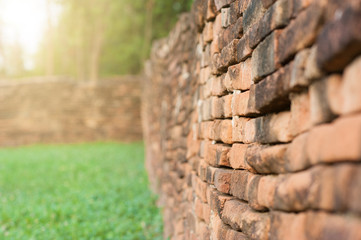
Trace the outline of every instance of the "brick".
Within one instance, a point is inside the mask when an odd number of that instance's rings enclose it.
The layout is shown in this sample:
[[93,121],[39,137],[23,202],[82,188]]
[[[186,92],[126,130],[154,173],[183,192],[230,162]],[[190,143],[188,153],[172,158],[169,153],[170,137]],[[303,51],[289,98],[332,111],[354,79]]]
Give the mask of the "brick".
[[260,178],[260,179],[258,187],[257,200],[258,203],[262,206],[274,206],[274,196],[279,183],[279,178],[278,178],[274,176],[264,176]]
[[249,105],[250,91],[248,91],[241,93],[236,91],[233,95],[232,102],[232,115],[235,116],[248,116],[259,113],[255,110],[255,108],[250,103]]
[[287,144],[278,145],[270,146],[250,145],[247,149],[245,158],[247,163],[250,168],[249,171],[251,171],[264,174],[269,173],[282,173],[286,172],[285,167],[285,158],[286,150],[288,146]]
[[215,0],[215,5],[218,12],[221,8],[228,6],[233,2],[236,0]]
[[321,32],[317,40],[317,62],[321,69],[330,72],[340,71],[359,54],[361,53],[361,34],[359,30],[361,27],[361,9],[354,9],[351,6],[341,13],[341,17],[327,24]]
[[207,9],[206,20],[209,21],[214,20],[217,14],[217,10],[215,4],[215,0],[208,0]]
[[196,194],[202,202],[207,202],[207,198],[206,194],[207,188],[207,183],[206,183],[202,181],[194,174],[192,174],[192,187],[194,190]]
[[213,22],[207,22],[205,25],[205,27],[203,31],[203,37],[204,43],[202,44],[206,45],[206,44],[211,42],[213,39]]
[[232,97],[234,97],[230,94],[231,95],[227,95],[223,97],[221,98],[223,98],[224,106],[224,116],[225,118],[229,118],[232,117]]
[[291,58],[300,50],[309,46],[314,43],[318,33],[320,27],[320,23],[322,18],[322,9],[316,2],[311,5],[304,11],[299,14],[296,19],[289,24],[280,34],[278,41],[278,46],[275,53],[278,63],[286,63]]
[[200,71],[200,75],[199,80],[200,78],[200,84],[203,84],[207,82],[210,77],[211,70],[210,67],[205,67],[207,68],[202,68]]
[[214,177],[214,185],[217,189],[220,192],[228,194],[230,190],[230,184],[231,180],[232,170],[224,169],[216,169]]
[[231,23],[231,19],[230,8],[222,8],[221,11],[222,27],[224,28],[228,27]]
[[306,146],[308,137],[308,133],[304,133],[296,137],[288,147],[286,151],[285,158],[285,169],[290,172],[294,172],[297,171],[302,170],[310,166],[306,152]]
[[240,17],[232,24],[226,28],[221,29],[218,33],[218,40],[219,38],[218,45],[219,49],[223,49],[225,47],[235,39],[240,39],[242,36],[243,32],[242,21],[242,17]]
[[343,79],[343,83],[342,90],[341,90],[343,98],[342,111],[343,114],[346,114],[359,111],[361,110],[361,84],[359,80],[359,79],[361,75],[361,57],[359,57],[356,59],[345,69]]
[[197,28],[199,32],[203,29],[206,18],[208,8],[208,4],[207,1],[197,0],[195,0],[192,6],[193,18],[196,24]]
[[249,200],[248,195],[248,187],[247,189],[248,184],[254,176],[254,175],[244,170],[236,170],[232,172],[230,188],[230,194],[242,200],[248,201]]
[[245,136],[243,140],[246,143],[254,143],[252,142],[267,143],[288,142],[293,139],[289,131],[289,123],[291,115],[290,112],[281,112],[283,113],[274,114],[263,117],[259,117],[251,120],[246,123],[245,130]]
[[291,17],[292,11],[291,6],[293,5],[287,0],[279,0],[274,5],[269,8],[260,20],[251,27],[249,31],[250,39],[250,48],[254,48],[268,35],[274,30],[283,27],[287,25]]
[[322,70],[318,67],[317,62],[317,58],[316,60],[317,54],[317,45],[315,45],[310,48],[310,50],[309,55],[306,61],[306,64],[304,72],[305,78],[309,80],[310,81],[316,80],[321,78],[323,74]]
[[274,32],[259,44],[252,54],[252,79],[255,83],[256,82],[275,71],[277,66],[277,64],[275,60],[275,49],[277,42],[277,38],[278,32]]
[[247,118],[246,118],[234,116],[232,119],[232,138],[233,142],[243,142],[244,140],[246,123],[251,119]]
[[237,52],[236,50],[237,44],[239,40],[237,39],[235,39],[224,48],[222,50],[218,57],[215,57],[213,61],[214,65],[215,64],[217,71],[221,72],[225,72],[230,65],[237,63]]
[[236,62],[240,62],[245,60],[247,58],[252,54],[252,49],[250,48],[249,41],[249,36],[248,34],[244,34],[242,38],[239,41],[237,45],[237,58]]
[[262,1],[250,1],[250,2],[247,7],[243,14],[243,28],[245,32],[249,29],[251,25],[258,21],[263,15],[266,11],[266,8],[264,8]]
[[222,144],[213,144],[209,142],[208,143],[206,148],[205,159],[205,160],[209,165],[218,167],[219,166],[230,166],[229,161],[229,155],[230,147],[226,145]]
[[222,216],[222,220],[227,224],[231,226],[232,228],[242,232],[252,239],[268,239],[268,233],[270,226],[270,218],[267,213],[259,213],[250,209],[247,204],[237,200],[228,200],[225,204]]
[[220,96],[224,95],[227,91],[226,87],[225,86],[224,81],[225,75],[220,75],[222,76],[213,77],[211,80],[211,95],[216,96]]
[[252,96],[254,96],[255,109],[263,113],[279,111],[285,109],[289,108],[290,101],[288,96],[290,92],[290,83],[292,64],[289,64],[279,70],[271,75],[267,77],[257,84],[251,85],[250,94]]
[[323,240],[335,238],[344,239],[357,239],[360,234],[359,228],[360,222],[359,218],[345,215],[340,215],[322,212],[310,212],[303,213],[293,213],[271,212],[271,222],[270,239],[278,239],[282,240],[291,239],[321,239]]
[[215,189],[210,189],[209,192],[209,203],[210,209],[218,214],[218,216],[222,216],[222,214],[225,202],[230,200],[234,198],[233,197],[228,195],[226,195],[220,192]]
[[329,104],[328,99],[327,93],[328,83],[327,79],[323,79],[321,80],[316,82],[311,85],[309,90],[310,96],[310,103],[311,123],[314,125],[326,122],[328,122],[332,121],[335,117],[335,116],[332,112]]
[[220,118],[224,117],[224,100],[223,98],[213,97],[211,99],[211,113],[212,119]]
[[292,65],[291,75],[290,84],[290,88],[294,90],[301,90],[310,85],[310,79],[306,78],[305,74],[305,70],[308,58],[310,51],[309,49],[305,49],[296,54],[296,55]]
[[[322,125],[311,130],[307,141],[306,150],[307,155],[311,163],[314,164],[321,162],[355,161],[361,160],[361,145],[360,147],[361,137],[358,131],[361,131],[361,117],[356,115],[356,116],[345,117],[335,121],[334,123]],[[347,148],[347,152],[343,150]]]
[[291,100],[291,112],[290,127],[290,131],[293,136],[299,135],[300,133],[304,132],[309,129],[312,125],[311,124],[310,101],[310,97],[308,91],[304,91],[304,92],[297,94],[293,94],[290,96]]
[[201,67],[203,68],[211,65],[212,58],[211,57],[211,52],[209,44],[208,46],[207,44],[204,50],[201,55]]
[[241,144],[233,144],[231,149],[230,152],[230,157],[229,162],[230,160],[230,166],[235,169],[251,169],[246,160],[246,153],[248,146],[249,145]]
[[215,19],[213,25],[213,40],[211,44],[211,55],[212,57],[215,53],[219,53],[221,49],[219,45],[219,41],[220,36],[219,33],[220,33],[222,29],[221,16],[222,15],[218,14]]
[[228,91],[239,90],[248,90],[252,84],[251,73],[252,68],[251,64],[251,60],[250,58],[240,63],[229,67],[226,75],[224,83]]

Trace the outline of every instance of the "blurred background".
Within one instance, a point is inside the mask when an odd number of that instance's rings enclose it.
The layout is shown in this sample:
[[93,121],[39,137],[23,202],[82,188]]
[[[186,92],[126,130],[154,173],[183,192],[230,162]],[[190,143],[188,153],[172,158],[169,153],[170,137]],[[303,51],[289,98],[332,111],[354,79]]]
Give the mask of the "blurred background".
[[0,79],[16,78],[34,76],[50,76],[59,75],[72,77],[77,80],[93,80],[127,74],[136,74],[142,71],[143,62],[148,56],[152,40],[166,36],[176,21],[179,13],[186,11],[190,8],[192,0],[0,0]]
[[144,168],[144,150],[140,111],[143,78],[142,74],[144,61],[148,58],[152,40],[165,37],[176,22],[179,14],[189,9],[193,0],[0,0],[0,239],[22,240],[29,239],[162,239],[163,226],[161,210],[156,205],[157,199],[149,189],[148,178]]

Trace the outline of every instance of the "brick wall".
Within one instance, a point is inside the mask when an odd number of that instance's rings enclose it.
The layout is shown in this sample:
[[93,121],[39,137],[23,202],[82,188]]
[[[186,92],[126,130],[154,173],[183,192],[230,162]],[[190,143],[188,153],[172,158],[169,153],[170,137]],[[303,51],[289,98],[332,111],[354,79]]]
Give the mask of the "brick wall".
[[165,237],[179,239],[361,239],[361,30],[361,1],[355,0],[195,0],[191,13],[182,15],[169,37],[155,43],[146,70],[148,78],[144,91],[143,116],[147,156],[146,163],[153,189],[160,194],[160,202],[164,207]]
[[12,146],[39,143],[61,143],[112,140],[125,141],[142,140],[140,113],[140,79],[136,77],[124,77],[120,79],[103,80],[96,83],[82,82],[76,82],[61,78],[33,79],[27,79],[20,81],[0,81],[0,146]]

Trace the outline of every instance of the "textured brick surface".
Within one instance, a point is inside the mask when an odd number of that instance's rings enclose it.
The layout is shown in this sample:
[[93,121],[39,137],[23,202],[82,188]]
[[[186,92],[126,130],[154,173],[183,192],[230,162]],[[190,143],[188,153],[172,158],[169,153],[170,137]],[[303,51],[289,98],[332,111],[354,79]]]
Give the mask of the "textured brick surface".
[[[189,17],[183,17],[167,39],[156,42],[153,47],[146,85],[143,111],[147,152],[146,164],[153,188],[161,197],[161,203],[164,208],[165,237],[173,239],[326,239],[361,239],[361,89],[360,14],[361,4],[358,0],[212,0],[208,1],[196,1],[194,10],[189,14],[202,22],[191,22]],[[203,10],[204,6],[208,8],[206,15]]]

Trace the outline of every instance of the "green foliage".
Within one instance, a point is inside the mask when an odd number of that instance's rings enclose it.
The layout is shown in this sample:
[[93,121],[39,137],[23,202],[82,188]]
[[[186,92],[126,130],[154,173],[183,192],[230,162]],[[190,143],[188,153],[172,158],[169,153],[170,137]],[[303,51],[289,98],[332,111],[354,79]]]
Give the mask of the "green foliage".
[[[62,5],[63,11],[58,24],[54,28],[53,34],[54,64],[55,71],[54,74],[67,75],[71,75],[83,80],[89,78],[91,69],[97,66],[100,77],[105,77],[122,74],[135,74],[142,71],[143,61],[149,56],[150,44],[152,40],[166,36],[174,25],[180,13],[190,10],[191,0],[75,0],[57,0]],[[93,65],[89,62],[97,51],[95,42],[96,36],[101,36],[102,40],[99,55],[99,59]],[[46,66],[46,62],[43,61],[48,50],[44,47],[39,53],[38,71],[45,71]]]
[[161,239],[162,231],[162,220],[159,210],[155,205],[155,198],[148,189],[148,184],[143,162],[144,154],[143,145],[139,143],[131,144],[103,143],[90,144],[47,146],[35,146],[0,150],[0,239],[38,239],[74,239],[78,240],[99,239]]

